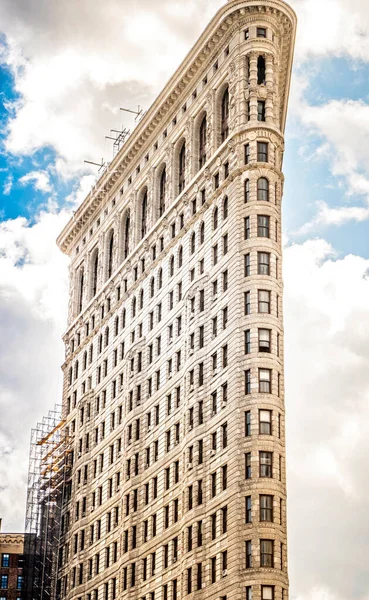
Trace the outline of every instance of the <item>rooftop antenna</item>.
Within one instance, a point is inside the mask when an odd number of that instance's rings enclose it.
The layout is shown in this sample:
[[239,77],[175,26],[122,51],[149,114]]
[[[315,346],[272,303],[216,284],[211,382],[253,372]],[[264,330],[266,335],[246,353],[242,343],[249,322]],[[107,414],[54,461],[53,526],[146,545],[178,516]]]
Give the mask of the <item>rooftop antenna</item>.
[[120,108],[120,110],[126,112],[136,115],[135,117],[135,121],[138,122],[141,120],[146,113],[140,106],[139,104],[138,107],[137,111],[125,108]]
[[130,130],[123,128],[123,129],[119,131],[120,130],[111,129],[110,132],[116,133],[116,137],[109,136],[105,136],[105,139],[108,139],[113,140],[113,156],[115,157],[126,140],[129,136],[130,134]]
[[84,159],[84,163],[90,164],[99,167],[98,172],[99,174],[105,172],[105,171],[108,167],[110,163],[104,163],[103,157],[100,164],[93,161],[85,160]]

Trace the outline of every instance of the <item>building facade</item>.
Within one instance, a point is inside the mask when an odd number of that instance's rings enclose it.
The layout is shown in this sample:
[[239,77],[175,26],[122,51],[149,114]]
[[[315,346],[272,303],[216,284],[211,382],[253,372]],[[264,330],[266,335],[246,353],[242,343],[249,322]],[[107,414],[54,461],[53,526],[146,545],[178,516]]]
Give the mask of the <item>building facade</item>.
[[145,600],[179,600],[185,597],[228,600],[288,600],[286,506],[281,217],[283,182],[282,166],[285,124],[296,27],[295,13],[281,0],[230,0],[217,14],[128,140],[58,238],[59,247],[70,256],[70,299],[64,370],[63,417],[71,469],[65,485],[58,556],[57,597],[86,600],[114,600],[118,598]]
[[23,560],[24,538],[23,534],[17,533],[9,533],[1,532],[1,518],[0,520],[0,600],[20,600],[22,596],[23,576]]

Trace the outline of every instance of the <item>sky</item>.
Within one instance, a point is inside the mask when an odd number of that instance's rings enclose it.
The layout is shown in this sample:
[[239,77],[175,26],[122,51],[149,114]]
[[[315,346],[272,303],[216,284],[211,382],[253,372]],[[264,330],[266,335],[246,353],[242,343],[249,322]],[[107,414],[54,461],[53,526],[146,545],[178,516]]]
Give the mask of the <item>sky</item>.
[[[369,600],[369,435],[369,103],[369,3],[359,0],[290,0],[299,20],[286,136],[284,213],[285,351],[287,425],[290,600]],[[105,137],[111,129],[134,126],[133,118],[120,112],[119,108],[149,107],[223,1],[219,0],[139,0],[107,0],[97,3],[86,0],[0,0],[0,10],[0,298],[0,513],[5,531],[23,530],[30,430],[61,397],[62,334],[66,326],[68,261],[57,248],[54,240],[96,179],[96,168],[85,164],[83,160],[110,161],[113,147]]]

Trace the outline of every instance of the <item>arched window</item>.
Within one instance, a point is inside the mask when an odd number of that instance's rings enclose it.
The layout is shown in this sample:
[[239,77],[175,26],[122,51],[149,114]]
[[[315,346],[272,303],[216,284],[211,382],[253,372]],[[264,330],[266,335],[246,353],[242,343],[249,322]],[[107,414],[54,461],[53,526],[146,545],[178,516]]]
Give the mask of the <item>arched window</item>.
[[200,228],[200,244],[202,245],[204,243],[205,239],[205,225],[203,221]]
[[228,218],[228,198],[226,195],[223,201],[223,218],[224,220]]
[[124,232],[124,259],[128,258],[129,253],[130,239],[130,213],[129,210],[125,219]]
[[206,147],[207,135],[206,137],[207,122],[206,115],[205,115],[202,120],[200,127],[199,134],[199,170],[203,167],[206,162]]
[[82,267],[79,271],[78,278],[78,312],[79,314],[82,310],[83,304],[84,284],[84,270]]
[[69,372],[68,379],[69,385],[72,385],[73,377],[73,371],[72,367],[70,367]]
[[218,225],[218,207],[216,207],[213,214],[213,226],[214,230],[217,229]]
[[185,187],[185,177],[186,159],[185,155],[186,151],[186,145],[184,141],[183,144],[179,154],[179,169],[178,186],[179,194],[182,192]]
[[133,298],[132,303],[132,317],[135,317],[136,315],[136,311],[137,303],[136,298]]
[[87,351],[85,351],[83,357],[83,369],[84,371],[87,367]]
[[122,312],[122,316],[121,320],[122,324],[122,329],[124,329],[126,325],[126,310],[125,308]]
[[141,206],[141,238],[142,240],[145,236],[147,232],[147,205],[148,197],[147,190],[146,190],[143,196]]
[[98,251],[96,251],[93,257],[92,266],[92,297],[93,297],[97,294],[98,274],[99,260]]
[[165,210],[166,190],[166,169],[164,166],[160,179],[159,200],[159,217],[160,217],[164,214]]
[[115,323],[114,332],[115,336],[117,336],[119,331],[119,319],[118,315],[115,319]]
[[249,179],[246,179],[244,185],[244,197],[245,203],[249,202],[250,198],[250,184]]
[[163,284],[163,273],[162,269],[160,269],[158,275],[158,289],[161,289]]
[[103,344],[103,337],[100,333],[98,345],[98,350],[100,354],[102,352]]
[[105,348],[108,345],[109,341],[109,330],[108,326],[105,330]]
[[191,237],[191,254],[193,254],[195,253],[196,241],[196,236],[194,232]]
[[139,305],[140,309],[142,309],[144,305],[144,292],[145,291],[141,290],[139,300]]
[[108,279],[112,276],[113,268],[113,262],[114,242],[114,232],[111,232],[111,233],[108,245],[108,269],[107,273]]
[[222,144],[226,140],[229,134],[229,91],[227,86],[222,98],[221,109],[221,138]]
[[169,264],[169,275],[172,276],[174,275],[174,256],[171,256]]
[[79,366],[79,362],[77,360],[74,366],[74,379],[75,381],[78,377]]
[[265,78],[266,70],[265,63],[265,59],[263,56],[259,56],[258,59],[257,63],[258,81],[258,85],[265,84]]
[[91,363],[93,359],[93,344],[91,344],[89,350],[89,362],[91,365]]
[[262,177],[258,179],[257,186],[257,200],[260,201],[269,201],[269,182],[267,178],[263,177]]
[[150,283],[150,297],[152,298],[154,296],[155,290],[155,282],[154,277],[152,277]]
[[178,266],[180,269],[183,265],[183,248],[182,245],[179,249],[178,258]]

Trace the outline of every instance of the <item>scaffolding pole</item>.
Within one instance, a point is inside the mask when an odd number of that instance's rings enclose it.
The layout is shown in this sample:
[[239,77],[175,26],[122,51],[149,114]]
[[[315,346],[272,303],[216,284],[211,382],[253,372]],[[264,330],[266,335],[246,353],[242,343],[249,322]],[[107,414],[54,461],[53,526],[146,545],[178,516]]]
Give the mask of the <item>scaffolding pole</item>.
[[32,432],[31,437],[26,512],[24,557],[25,555],[24,582],[23,600],[56,600],[56,590],[59,546],[61,534],[61,520],[62,504],[65,484],[70,468],[68,459],[69,443],[65,428],[65,422],[62,418],[61,406],[56,405]]

